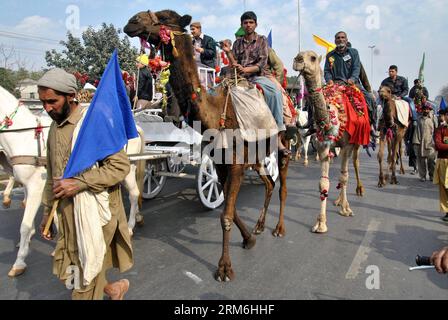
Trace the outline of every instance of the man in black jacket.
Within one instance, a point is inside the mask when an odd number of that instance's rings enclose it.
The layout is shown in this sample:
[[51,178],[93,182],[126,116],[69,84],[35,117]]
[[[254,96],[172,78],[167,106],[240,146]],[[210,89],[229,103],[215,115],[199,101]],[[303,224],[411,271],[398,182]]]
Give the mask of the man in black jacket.
[[[193,43],[195,59],[198,67],[215,69],[216,65],[216,43],[214,39],[202,33],[202,28],[200,22],[194,22],[190,25],[190,29],[193,39]],[[200,72],[200,78],[201,82],[204,87],[211,87],[214,85],[213,82],[212,72]]]
[[414,81],[414,85],[411,89],[409,95],[410,98],[413,99],[418,95],[419,91],[419,89],[425,98],[426,96],[426,100],[430,99],[429,98],[429,93],[426,87],[424,87],[419,79],[415,79]]
[[404,98],[408,97],[407,96],[409,92],[409,88],[407,79],[401,76],[398,76],[398,68],[396,65],[392,65],[389,69],[389,77],[383,80],[383,81],[380,86],[386,86],[390,87],[394,96],[399,99],[403,99],[407,101],[409,100]]
[[138,81],[137,96],[135,97],[136,101],[136,109],[140,110],[141,109],[146,109],[151,108],[151,102],[153,98],[153,79],[151,74],[148,68],[149,60],[148,56],[142,54],[137,59],[137,67],[139,71],[138,77]]

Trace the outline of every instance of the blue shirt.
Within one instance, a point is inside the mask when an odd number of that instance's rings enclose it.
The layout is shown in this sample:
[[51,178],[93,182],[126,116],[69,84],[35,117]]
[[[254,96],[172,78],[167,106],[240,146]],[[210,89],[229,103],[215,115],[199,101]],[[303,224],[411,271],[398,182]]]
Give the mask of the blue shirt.
[[347,82],[350,78],[353,82],[358,83],[361,69],[361,64],[359,54],[357,50],[353,48],[347,48],[342,54],[336,50],[331,51],[327,56],[324,71],[324,75],[326,82],[339,80]]

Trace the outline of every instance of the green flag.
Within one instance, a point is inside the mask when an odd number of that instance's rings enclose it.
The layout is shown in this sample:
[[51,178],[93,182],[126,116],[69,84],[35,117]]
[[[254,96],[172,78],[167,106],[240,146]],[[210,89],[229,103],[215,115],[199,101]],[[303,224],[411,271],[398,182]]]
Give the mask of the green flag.
[[424,74],[425,58],[425,52],[423,55],[423,59],[420,67],[419,74],[419,81],[420,79],[422,86],[424,82]]

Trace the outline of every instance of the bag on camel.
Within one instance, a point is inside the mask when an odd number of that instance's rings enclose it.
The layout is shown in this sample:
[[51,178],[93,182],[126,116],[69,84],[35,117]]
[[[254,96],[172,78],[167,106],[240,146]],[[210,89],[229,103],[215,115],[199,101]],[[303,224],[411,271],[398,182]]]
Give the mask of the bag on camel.
[[255,87],[251,88],[240,86],[233,86],[230,90],[232,101],[239,125],[242,138],[248,142],[254,142],[267,139],[276,136],[278,133],[278,127],[272,114],[264,99],[263,95]]

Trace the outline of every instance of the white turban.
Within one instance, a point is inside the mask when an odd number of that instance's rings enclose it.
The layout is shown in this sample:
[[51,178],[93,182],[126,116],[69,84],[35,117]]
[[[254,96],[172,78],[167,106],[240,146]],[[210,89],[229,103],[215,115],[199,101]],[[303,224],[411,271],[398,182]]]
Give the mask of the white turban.
[[52,89],[60,92],[69,94],[72,93],[77,93],[78,89],[76,79],[74,75],[68,73],[62,69],[58,68],[50,70],[44,74],[37,84],[40,87],[44,87]]

